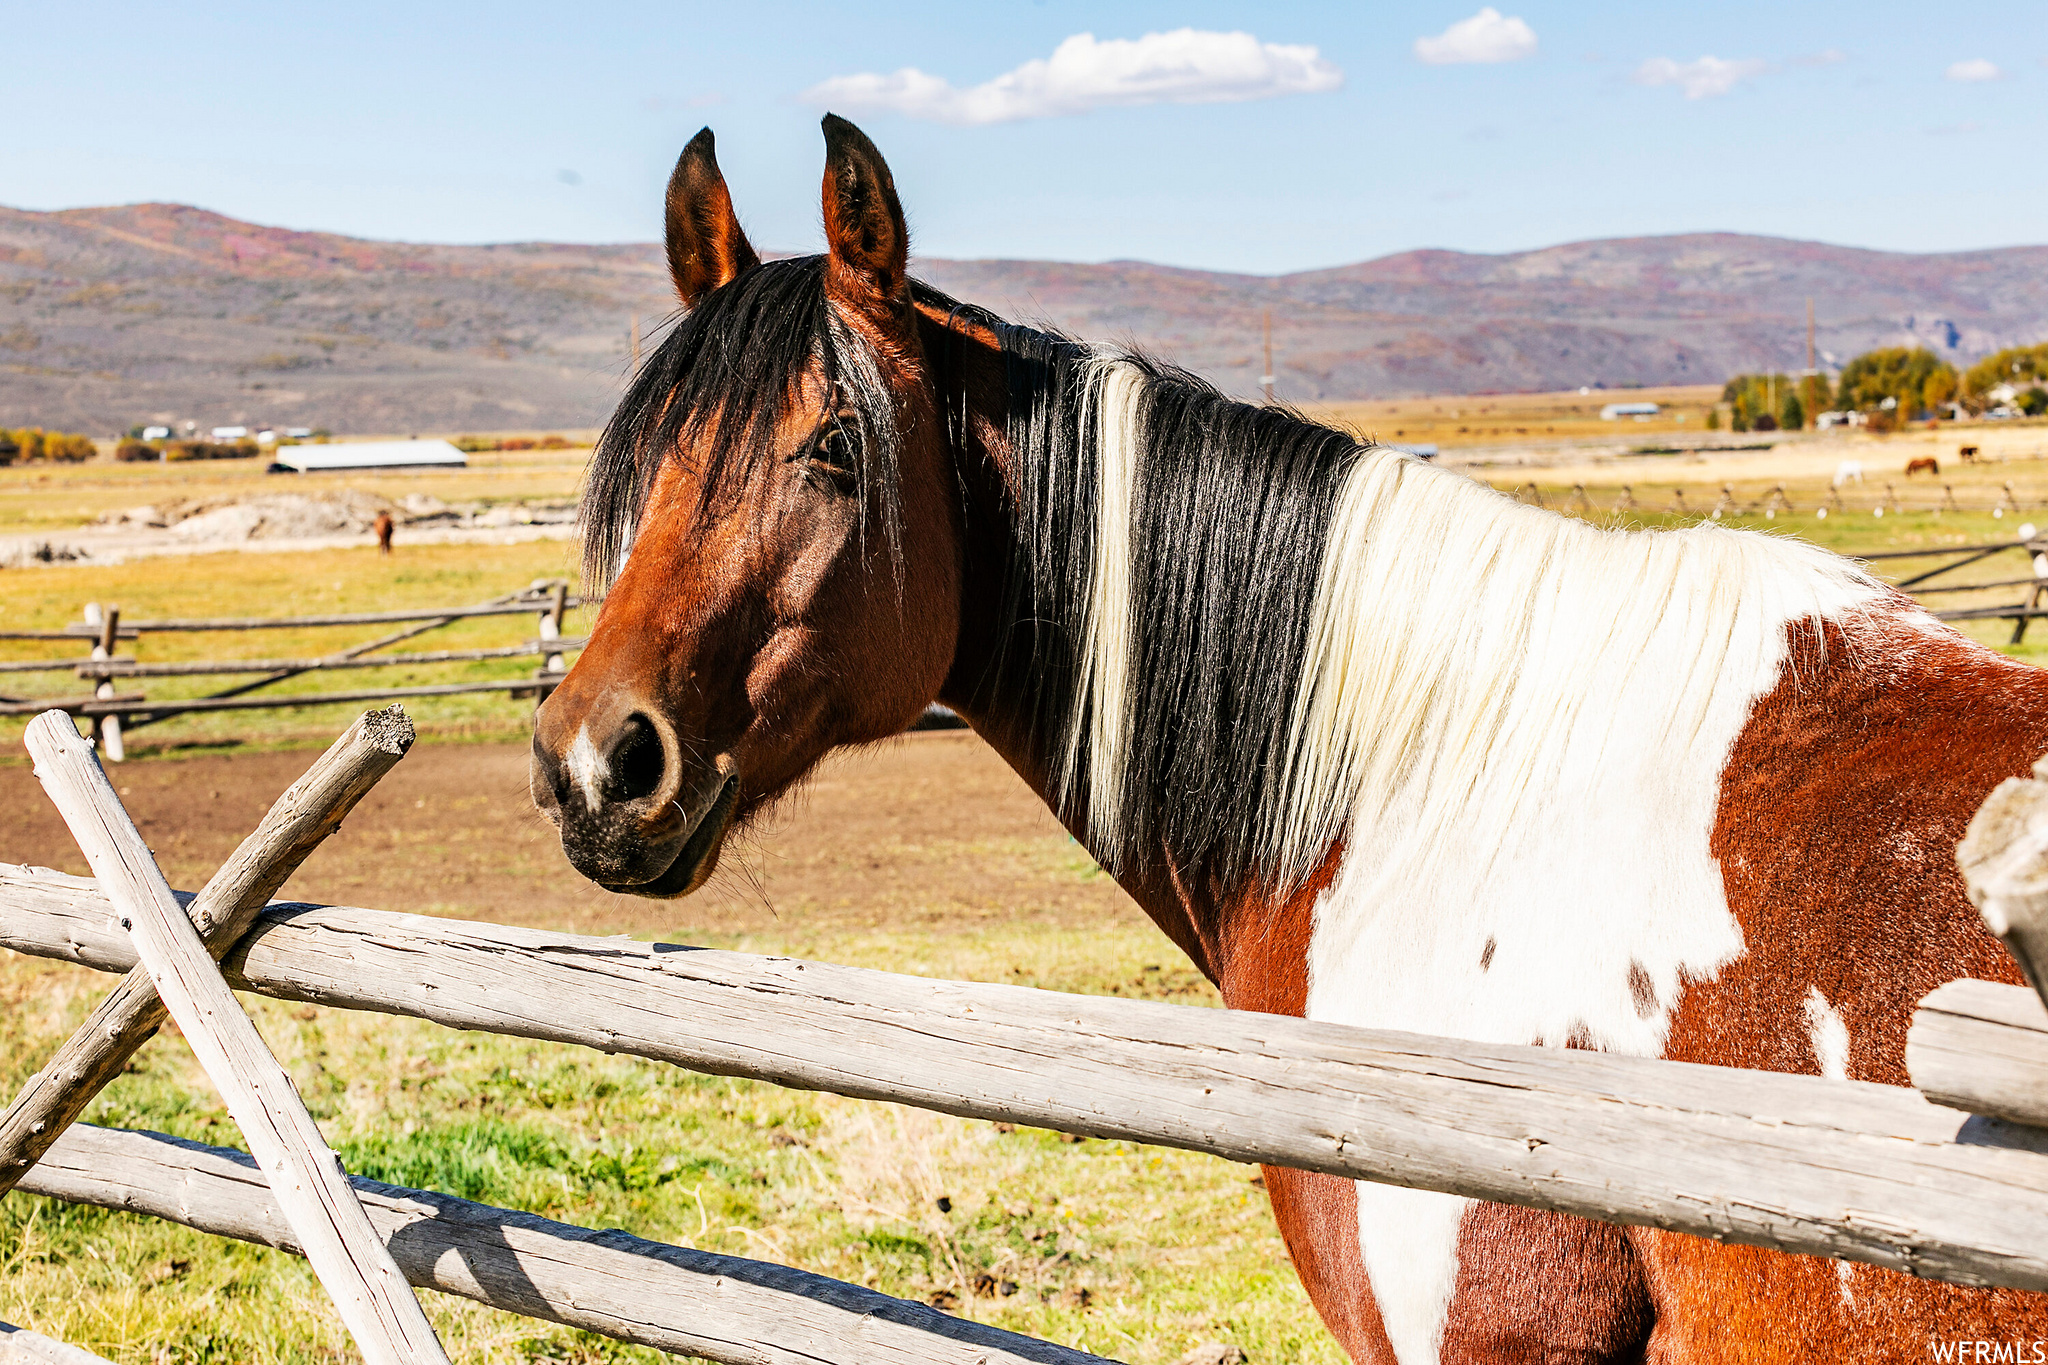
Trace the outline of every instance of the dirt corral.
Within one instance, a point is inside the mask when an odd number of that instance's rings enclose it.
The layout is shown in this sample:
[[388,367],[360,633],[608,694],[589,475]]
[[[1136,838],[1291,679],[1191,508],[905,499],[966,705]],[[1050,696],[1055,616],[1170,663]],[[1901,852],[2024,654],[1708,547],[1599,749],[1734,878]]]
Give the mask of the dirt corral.
[[[876,931],[947,935],[988,928],[1005,932],[1140,927],[1143,916],[993,752],[968,732],[930,732],[830,759],[813,782],[734,843],[711,887],[685,901],[659,902],[607,893],[574,872],[527,795],[527,749],[514,745],[422,743],[381,783],[285,889],[286,896],[594,933],[838,947],[842,938]],[[116,786],[175,885],[196,889],[314,757],[306,750],[140,762],[112,770]],[[11,813],[1,858],[86,874],[82,858],[25,764],[0,767],[0,804]]]

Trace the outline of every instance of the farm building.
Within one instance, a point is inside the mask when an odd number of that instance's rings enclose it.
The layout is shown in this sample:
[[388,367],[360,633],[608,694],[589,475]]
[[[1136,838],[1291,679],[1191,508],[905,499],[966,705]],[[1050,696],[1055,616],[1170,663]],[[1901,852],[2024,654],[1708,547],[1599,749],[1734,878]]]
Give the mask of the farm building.
[[304,472],[320,470],[381,469],[449,466],[460,467],[466,464],[465,454],[444,440],[397,440],[392,441],[280,446],[271,469],[275,472]]
[[1603,420],[1617,420],[1624,417],[1643,419],[1656,416],[1661,412],[1660,406],[1653,402],[1618,402],[1605,405],[1602,409],[1600,415]]

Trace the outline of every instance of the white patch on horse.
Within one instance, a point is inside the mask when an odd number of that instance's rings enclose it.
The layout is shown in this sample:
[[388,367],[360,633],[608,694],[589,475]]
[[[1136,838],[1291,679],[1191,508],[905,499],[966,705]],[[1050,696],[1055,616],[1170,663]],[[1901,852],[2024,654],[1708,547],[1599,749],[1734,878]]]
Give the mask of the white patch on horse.
[[565,765],[572,781],[581,792],[588,810],[595,813],[602,804],[602,787],[610,775],[605,759],[592,740],[586,724],[580,728],[565,756]]
[[1475,1201],[1462,1197],[1369,1182],[1356,1183],[1361,1252],[1365,1270],[1380,1309],[1382,1323],[1400,1365],[1436,1361],[1457,1274],[1457,1243],[1464,1212]]
[[[1128,362],[1105,357],[1094,363],[1089,380],[1090,406],[1083,420],[1094,427],[1098,474],[1095,504],[1095,550],[1091,591],[1084,618],[1080,656],[1080,695],[1087,705],[1075,707],[1075,730],[1068,738],[1066,783],[1085,780],[1090,834],[1097,847],[1113,846],[1120,826],[1135,627],[1132,593],[1132,541],[1140,440],[1139,405],[1146,381],[1143,372]],[[1086,725],[1088,773],[1072,772]]]
[[[1786,663],[1788,622],[1851,620],[1880,609],[1884,590],[1845,561],[1798,543],[1709,527],[1671,533],[1616,533],[1516,504],[1454,473],[1377,450],[1365,453],[1342,489],[1322,567],[1303,688],[1290,727],[1290,791],[1272,835],[1276,862],[1298,877],[1343,839],[1343,867],[1317,903],[1306,1014],[1312,1019],[1505,1043],[1583,1046],[1657,1057],[1685,982],[1710,978],[1745,946],[1709,846],[1725,764],[1757,698],[1774,688]],[[1458,1262],[1452,1227],[1469,1201],[1446,1195],[1410,1195],[1398,1217],[1375,1216],[1383,1196],[1359,1185],[1359,1244],[1401,1365],[1434,1365]]]
[[1850,1039],[1847,1025],[1841,1013],[1830,1005],[1818,987],[1810,987],[1803,1005],[1809,1040],[1821,1075],[1832,1080],[1847,1080]]

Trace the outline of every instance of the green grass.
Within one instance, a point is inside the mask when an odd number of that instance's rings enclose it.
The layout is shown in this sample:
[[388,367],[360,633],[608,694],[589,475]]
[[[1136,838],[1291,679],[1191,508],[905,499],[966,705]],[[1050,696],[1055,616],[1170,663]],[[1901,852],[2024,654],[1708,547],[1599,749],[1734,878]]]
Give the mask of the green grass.
[[[351,1171],[596,1227],[618,1227],[657,1240],[794,1265],[1144,1365],[1171,1360],[1204,1339],[1239,1343],[1258,1361],[1341,1362],[1294,1279],[1251,1169],[1188,1153],[1059,1136],[684,1071],[628,1058],[247,997],[244,1001]],[[329,1362],[352,1357],[317,1284],[296,1257],[217,1240],[156,1221],[17,1194],[0,1203],[0,1316],[125,1362]],[[1161,964],[1157,935],[1127,927],[1102,934],[864,935],[792,946],[829,947],[843,960],[1176,999],[1213,998]],[[176,1037],[157,1040],[94,1105],[87,1120],[240,1146],[235,1127]],[[17,958],[0,961],[0,1002],[12,1022],[0,1085],[11,1092],[90,1007],[107,980],[70,966]],[[422,1298],[455,1359],[490,1362],[656,1360],[655,1354],[428,1293]]]

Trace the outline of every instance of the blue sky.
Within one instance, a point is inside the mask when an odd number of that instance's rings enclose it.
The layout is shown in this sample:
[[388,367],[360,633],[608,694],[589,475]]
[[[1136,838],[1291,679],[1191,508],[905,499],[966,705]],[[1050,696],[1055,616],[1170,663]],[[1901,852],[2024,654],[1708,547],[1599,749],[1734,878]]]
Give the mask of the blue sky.
[[[809,249],[818,241],[819,103],[828,100],[863,126],[889,156],[924,254],[1129,259],[1264,273],[1344,263],[1419,246],[1502,252],[1585,238],[1706,230],[1748,231],[1899,250],[1947,250],[2048,241],[2048,189],[2039,136],[2048,126],[2048,7],[2037,0],[1983,0],[1960,13],[1901,3],[1502,3],[1473,29],[1478,3],[860,4],[441,3],[82,5],[0,0],[7,88],[0,123],[0,203],[32,209],[170,199],[278,225],[423,241],[644,240],[658,235],[661,185],[683,141],[709,122],[748,231],[762,247]],[[1092,33],[1064,79],[998,79]],[[891,72],[924,72],[919,98],[889,93]],[[1113,67],[1134,59],[1143,70],[1119,85]]]

